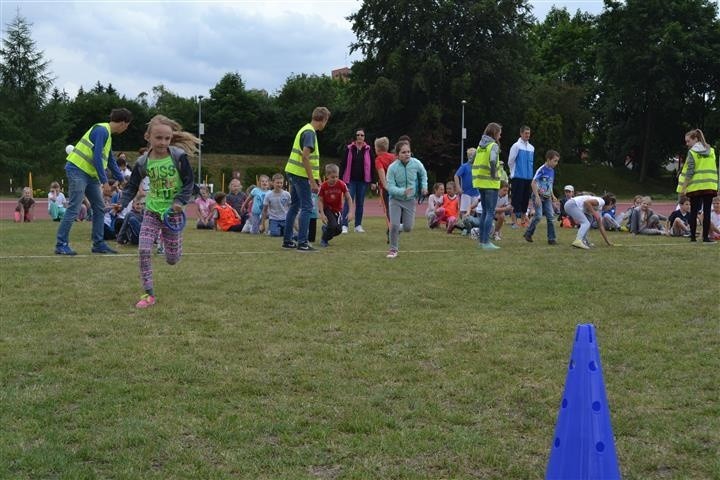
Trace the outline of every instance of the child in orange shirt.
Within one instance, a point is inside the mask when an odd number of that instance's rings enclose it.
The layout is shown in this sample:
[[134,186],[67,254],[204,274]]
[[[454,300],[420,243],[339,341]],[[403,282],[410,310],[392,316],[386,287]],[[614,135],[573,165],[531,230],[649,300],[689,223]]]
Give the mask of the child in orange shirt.
[[454,181],[448,181],[445,186],[445,193],[443,196],[442,206],[436,210],[436,223],[446,223],[446,230],[448,234],[451,234],[457,223],[459,212],[459,198],[456,193]]
[[214,223],[217,230],[237,232],[241,232],[244,227],[239,214],[235,209],[227,203],[225,192],[219,192],[215,194],[215,201],[213,217]]

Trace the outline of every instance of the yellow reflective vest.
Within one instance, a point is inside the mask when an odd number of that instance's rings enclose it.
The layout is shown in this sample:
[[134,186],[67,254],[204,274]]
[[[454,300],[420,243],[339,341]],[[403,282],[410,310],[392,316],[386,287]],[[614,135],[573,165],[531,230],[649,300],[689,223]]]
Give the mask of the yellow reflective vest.
[[[702,155],[690,149],[690,154],[694,160],[694,173],[687,186],[686,193],[703,190],[718,190],[718,171],[714,149],[711,147],[709,155]],[[678,185],[676,192],[680,193],[686,180],[686,175],[688,166],[688,162],[686,162],[678,179]]]
[[75,146],[73,150],[67,157],[67,161],[75,165],[92,178],[99,178],[93,159],[94,153],[94,145],[90,139],[90,133],[97,125],[104,128],[108,131],[108,136],[104,146],[103,145],[102,160],[103,168],[106,169],[108,164],[108,159],[110,154],[112,141],[111,138],[111,132],[109,123],[99,123],[92,126],[82,137]]
[[[478,146],[472,168],[473,187],[480,189],[499,189],[500,185],[500,177],[491,177],[490,164],[490,156],[492,148],[496,143],[492,142],[483,147]],[[499,168],[499,161],[496,170]]]
[[[303,163],[302,148],[300,144],[300,140],[303,133],[309,130],[315,132],[313,125],[309,123],[300,129],[296,135],[288,161],[285,168],[285,172],[301,177],[307,178],[307,172]],[[309,158],[314,178],[319,181],[320,179],[320,173],[319,160],[320,156],[317,135],[316,133],[314,149],[310,154]]]

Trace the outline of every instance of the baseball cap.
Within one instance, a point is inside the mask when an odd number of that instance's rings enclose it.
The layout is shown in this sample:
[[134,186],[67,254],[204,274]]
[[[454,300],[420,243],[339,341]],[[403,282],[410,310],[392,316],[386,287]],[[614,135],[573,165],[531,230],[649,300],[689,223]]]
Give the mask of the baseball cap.
[[565,185],[564,187],[564,191],[569,191],[574,192],[574,187],[571,185]]

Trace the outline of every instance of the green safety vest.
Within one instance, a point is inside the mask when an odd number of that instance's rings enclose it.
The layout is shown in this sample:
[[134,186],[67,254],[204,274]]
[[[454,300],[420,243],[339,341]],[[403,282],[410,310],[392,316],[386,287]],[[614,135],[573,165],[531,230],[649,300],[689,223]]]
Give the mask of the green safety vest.
[[[490,156],[492,148],[496,142],[492,142],[483,147],[478,146],[472,168],[472,180],[474,188],[483,189],[499,189],[500,185],[500,181],[499,177],[491,178],[490,165]],[[499,161],[496,169],[499,168]]]
[[[690,154],[694,160],[695,165],[694,174],[686,188],[686,193],[703,190],[718,190],[718,171],[716,163],[715,149],[711,148],[709,155],[701,155],[697,152],[690,150]],[[685,181],[688,164],[686,161],[678,179],[678,185],[676,192],[680,192]]]
[[[302,148],[300,144],[300,140],[303,133],[309,130],[314,132],[315,130],[313,126],[309,123],[300,129],[296,135],[288,161],[285,168],[285,172],[298,176],[307,178],[307,173],[302,160]],[[320,156],[317,136],[316,134],[314,149],[310,154],[309,158],[314,178],[319,181],[320,179],[320,171],[319,160]]]
[[90,134],[95,126],[100,126],[106,129],[108,133],[108,137],[103,148],[102,157],[102,165],[106,170],[111,149],[111,132],[109,123],[99,123],[92,126],[83,136],[78,142],[71,153],[66,157],[67,161],[75,165],[92,178],[99,178],[93,159],[94,153],[94,146],[90,139]]

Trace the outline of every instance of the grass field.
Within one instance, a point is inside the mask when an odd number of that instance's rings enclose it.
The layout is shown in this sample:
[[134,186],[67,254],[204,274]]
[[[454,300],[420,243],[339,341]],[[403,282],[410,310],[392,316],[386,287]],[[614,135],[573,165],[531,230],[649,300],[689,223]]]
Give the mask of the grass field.
[[281,250],[278,239],[186,229],[184,258],[172,267],[154,257],[158,304],[145,312],[133,309],[140,292],[136,252],[124,247],[119,256],[90,256],[88,223],[74,225],[71,244],[81,255],[71,258],[52,256],[57,223],[41,222],[24,225],[0,222],[0,288],[3,305],[0,322],[0,478],[125,479],[173,478],[324,479],[452,478],[535,479],[544,476],[576,323],[593,322],[597,330],[620,467],[625,479],[720,479],[720,300],[720,246],[692,245],[685,240],[610,234],[620,246],[581,251],[568,247],[574,232],[561,230],[559,246],[547,246],[542,223],[533,245],[523,242],[520,231],[507,230],[500,252],[480,252],[470,239],[425,229],[420,218],[416,231],[402,235],[398,259],[385,259],[384,225],[375,217],[364,222],[369,234],[348,234],[332,241],[330,248],[310,254]]

